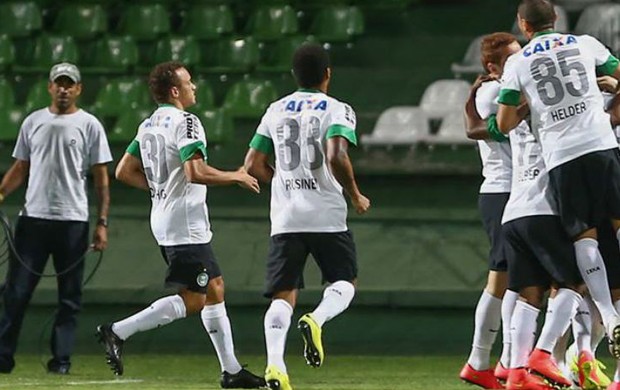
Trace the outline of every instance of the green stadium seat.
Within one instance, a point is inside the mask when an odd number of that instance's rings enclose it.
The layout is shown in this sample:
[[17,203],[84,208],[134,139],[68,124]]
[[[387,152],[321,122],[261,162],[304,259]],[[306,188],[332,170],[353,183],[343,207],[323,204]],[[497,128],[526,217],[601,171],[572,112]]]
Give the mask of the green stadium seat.
[[261,6],[254,10],[250,18],[246,28],[247,33],[253,35],[257,40],[262,41],[277,40],[283,36],[297,33],[298,29],[298,24],[296,12],[290,5],[272,5],[270,6]]
[[252,71],[258,62],[259,56],[259,49],[258,44],[254,38],[249,36],[244,38],[238,38],[224,39],[217,42],[214,50],[203,50],[204,55],[201,62],[200,70],[211,73],[248,73]]
[[94,38],[106,32],[107,30],[107,13],[100,4],[68,4],[61,8],[54,22],[53,32],[70,36],[77,40],[85,40]]
[[16,140],[18,136],[22,121],[24,117],[22,111],[18,109],[13,107],[14,108],[0,110],[0,142],[12,142]]
[[124,112],[135,110],[153,105],[148,88],[145,82],[139,79],[125,77],[117,79],[113,79],[100,89],[96,97],[92,110],[97,115],[105,119],[109,117],[120,117]]
[[122,14],[119,24],[119,32],[125,35],[131,36],[137,41],[149,41],[157,39],[160,36],[170,32],[170,18],[167,9],[161,4],[135,4],[127,7]]
[[112,143],[117,143],[125,145],[129,144],[135,137],[137,132],[138,126],[147,118],[152,114],[152,110],[144,108],[140,108],[138,109],[125,111],[118,119],[111,130],[107,134],[108,141]]
[[14,38],[27,37],[42,29],[42,18],[41,11],[36,2],[22,2],[17,1],[13,2],[3,2],[0,5],[0,34],[6,34]]
[[233,118],[223,109],[216,110],[204,110],[199,112],[198,116],[202,123],[205,130],[208,145],[219,145],[224,144],[231,140],[234,133],[234,127]]
[[83,59],[85,65],[82,70],[86,73],[126,73],[138,63],[138,48],[132,37],[128,36],[115,37],[105,36],[96,41],[84,54]]
[[191,68],[200,62],[200,48],[194,37],[190,36],[167,36],[158,40],[155,46],[153,59],[148,65],[154,65],[162,62],[174,60],[182,63],[189,68]]
[[55,63],[66,62],[77,63],[79,58],[77,46],[72,37],[68,36],[61,36],[41,35],[31,42],[23,44],[18,49],[18,54],[19,64],[15,68],[16,71],[27,72],[47,72]]
[[12,86],[10,82],[5,78],[0,78],[0,111],[6,110],[13,107],[15,103],[14,91]]
[[233,14],[229,6],[224,4],[217,5],[209,4],[196,4],[185,13],[180,29],[180,33],[186,35],[191,35],[200,40],[209,40],[216,39],[223,35],[229,34],[234,31],[234,19]]
[[196,86],[196,102],[197,102],[194,106],[195,110],[191,111],[198,111],[206,109],[211,109],[215,107],[214,97],[213,90],[211,86],[207,80],[199,79],[193,82]]
[[31,112],[42,108],[47,107],[51,104],[51,97],[48,91],[48,85],[49,83],[47,79],[42,79],[33,84],[30,89],[27,96],[24,108],[26,114],[32,113]]
[[316,39],[322,42],[331,42],[335,43],[348,42],[364,32],[364,18],[360,8],[353,6],[344,6],[338,6],[328,7],[321,9],[314,19],[310,30],[313,35],[315,35]]
[[10,67],[14,63],[15,59],[15,50],[12,42],[8,35],[0,35],[0,70],[4,70]]
[[292,69],[292,58],[295,51],[301,44],[308,42],[315,42],[314,37],[298,36],[294,36],[281,39],[272,47],[265,47],[261,52],[261,59],[259,64],[257,67],[257,71],[262,72],[287,73]]
[[259,118],[263,115],[268,105],[277,99],[278,94],[275,88],[271,82],[267,80],[242,80],[233,85],[227,92],[224,101],[223,107],[235,118],[251,118],[249,119]]

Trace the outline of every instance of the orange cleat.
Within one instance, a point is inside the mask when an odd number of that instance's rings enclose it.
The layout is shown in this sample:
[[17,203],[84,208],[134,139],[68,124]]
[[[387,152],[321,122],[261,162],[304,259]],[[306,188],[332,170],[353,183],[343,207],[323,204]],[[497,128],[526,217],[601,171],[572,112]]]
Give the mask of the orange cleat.
[[505,368],[501,362],[497,362],[494,372],[494,376],[499,380],[505,382],[507,381],[509,373],[509,369]]
[[564,375],[557,365],[550,353],[540,349],[534,349],[530,356],[528,363],[528,367],[531,371],[540,375],[554,384],[563,387],[571,387],[572,383]]
[[519,368],[517,369],[510,369],[508,379],[506,385],[506,390],[553,390],[554,388],[551,384],[547,383],[544,379],[538,376],[528,373],[525,368]]
[[614,381],[607,387],[607,390],[620,390],[620,382]]
[[460,372],[459,376],[462,380],[471,384],[479,386],[485,389],[504,389],[504,387],[495,377],[492,369],[485,370],[479,371],[474,369],[467,363]]

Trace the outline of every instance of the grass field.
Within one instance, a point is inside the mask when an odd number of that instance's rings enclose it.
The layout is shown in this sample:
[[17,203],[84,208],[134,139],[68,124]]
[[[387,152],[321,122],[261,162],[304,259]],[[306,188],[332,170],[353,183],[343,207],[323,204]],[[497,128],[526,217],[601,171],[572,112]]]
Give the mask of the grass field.
[[[215,357],[210,355],[125,355],[125,375],[117,378],[109,371],[102,355],[80,355],[74,357],[71,375],[63,376],[47,374],[42,366],[42,358],[37,355],[18,355],[16,367],[12,374],[0,376],[0,389],[120,389],[219,389],[219,366]],[[348,390],[431,390],[435,389],[448,390],[474,389],[474,387],[461,383],[456,376],[461,366],[463,357],[446,357],[328,356],[325,366],[319,369],[308,368],[300,357],[292,356],[288,360],[290,376],[295,389]],[[264,357],[242,357],[243,361],[249,364],[249,369],[257,373],[264,369]]]

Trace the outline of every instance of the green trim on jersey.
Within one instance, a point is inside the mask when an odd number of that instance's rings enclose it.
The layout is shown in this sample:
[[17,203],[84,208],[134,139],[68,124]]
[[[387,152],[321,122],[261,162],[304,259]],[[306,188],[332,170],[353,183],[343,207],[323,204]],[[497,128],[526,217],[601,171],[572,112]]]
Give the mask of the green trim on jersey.
[[615,72],[618,67],[619,63],[620,65],[620,60],[611,54],[605,63],[601,65],[596,67],[596,70],[597,74],[606,75],[611,75]]
[[274,147],[272,139],[266,136],[257,133],[253,137],[249,145],[250,148],[257,150],[268,155],[274,152]]
[[126,150],[126,153],[138,158],[141,158],[139,142],[138,141],[134,139],[129,145]]
[[499,130],[496,118],[496,113],[489,116],[487,123],[487,131],[490,137],[495,141],[500,142],[504,142],[509,140],[509,138]]
[[541,31],[535,33],[532,37],[532,39],[537,37],[539,36],[556,33],[557,32],[552,29],[549,29]]
[[296,91],[299,92],[316,93],[321,93],[323,92],[317,89],[304,88],[300,88]]
[[499,94],[498,103],[511,106],[518,106],[520,102],[521,98],[521,92],[516,90],[508,89],[501,89]]
[[346,126],[336,124],[329,127],[326,132],[326,139],[338,136],[342,137],[346,139],[353,145],[357,146],[357,139],[356,135],[355,130]]
[[180,154],[180,158],[183,163],[190,159],[199,151],[202,153],[205,161],[207,160],[207,151],[205,146],[202,141],[197,141],[193,143],[183,147],[179,150]]

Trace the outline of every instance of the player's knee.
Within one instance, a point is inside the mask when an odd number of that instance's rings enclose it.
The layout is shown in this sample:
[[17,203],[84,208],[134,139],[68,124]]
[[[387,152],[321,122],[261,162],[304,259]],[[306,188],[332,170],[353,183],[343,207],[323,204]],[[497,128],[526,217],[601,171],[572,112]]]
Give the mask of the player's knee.
[[184,291],[179,294],[182,298],[185,305],[186,311],[187,314],[191,314],[195,313],[200,312],[205,305],[206,301],[206,297],[205,294],[187,291]]
[[215,304],[220,303],[224,301],[225,285],[222,277],[218,277],[209,281],[207,288],[206,303],[209,304]]

